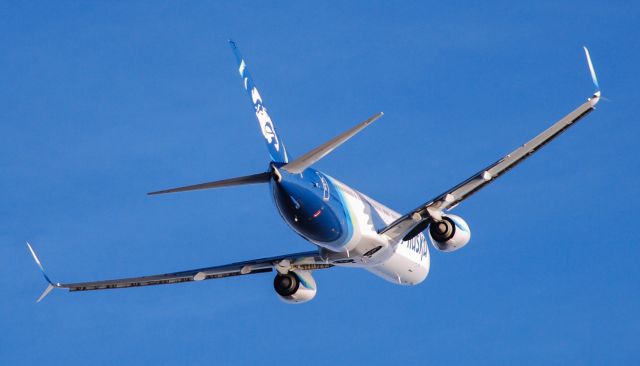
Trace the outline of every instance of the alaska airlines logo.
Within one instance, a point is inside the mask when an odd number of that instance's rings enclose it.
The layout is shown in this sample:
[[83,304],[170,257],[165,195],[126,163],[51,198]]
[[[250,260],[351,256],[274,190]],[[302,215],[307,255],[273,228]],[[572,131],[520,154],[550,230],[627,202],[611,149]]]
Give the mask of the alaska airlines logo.
[[238,70],[244,82],[244,88],[248,91],[250,85],[251,87],[250,95],[255,108],[255,112],[261,128],[261,131],[268,144],[272,144],[277,152],[279,150],[279,142],[275,132],[274,125],[264,106],[263,105],[261,97],[256,87],[252,85],[254,83],[249,80],[250,76],[247,71],[245,76],[246,68],[246,64],[242,58]]
[[423,259],[427,257],[428,245],[424,236],[424,235],[420,234],[408,241],[402,242],[406,244],[407,248],[419,255],[420,255],[421,260],[425,260]]
[[241,60],[241,62],[239,68],[239,72],[241,77],[245,76],[244,75],[244,71],[246,67],[246,65],[244,61],[245,60]]
[[274,148],[279,152],[279,142],[275,132],[274,126],[272,121],[265,108],[262,103],[262,100],[257,88],[253,87],[251,91],[251,97],[256,111],[256,115],[261,127],[262,134],[269,144],[273,144]]

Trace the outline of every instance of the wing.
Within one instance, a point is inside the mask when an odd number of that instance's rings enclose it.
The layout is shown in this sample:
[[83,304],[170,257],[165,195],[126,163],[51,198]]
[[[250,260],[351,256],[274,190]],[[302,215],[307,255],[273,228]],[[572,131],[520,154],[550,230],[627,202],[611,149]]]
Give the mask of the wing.
[[53,283],[44,272],[41,263],[32,247],[27,243],[30,251],[41,270],[49,285],[38,301],[42,300],[53,288],[62,288],[71,291],[81,291],[111,289],[170,284],[213,279],[236,276],[270,272],[275,268],[281,270],[312,270],[329,268],[334,266],[320,257],[319,251],[311,251],[258,259],[217,266],[194,269],[170,273],[146,276],[84,282],[72,283]]
[[[443,211],[452,209],[460,203],[526,159],[543,146],[551,141],[578,121],[594,110],[600,99],[600,92],[598,89],[591,98],[538,135],[499,160],[483,169],[466,180],[416,208],[378,232],[394,240],[409,240],[425,229],[431,220],[440,220]],[[588,52],[585,48],[590,71],[595,85],[598,86],[595,74]]]

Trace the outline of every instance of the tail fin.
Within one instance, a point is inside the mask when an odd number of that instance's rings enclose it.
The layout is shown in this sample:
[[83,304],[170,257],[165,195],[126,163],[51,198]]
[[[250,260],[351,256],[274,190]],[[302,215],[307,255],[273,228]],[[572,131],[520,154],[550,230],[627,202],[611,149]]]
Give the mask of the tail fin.
[[243,79],[244,87],[248,94],[254,107],[255,113],[260,125],[262,135],[265,138],[267,147],[273,162],[288,163],[288,158],[285,147],[282,141],[276,133],[275,126],[267,112],[262,99],[254,83],[245,61],[242,56],[233,40],[229,40],[230,45],[237,61],[239,74]]

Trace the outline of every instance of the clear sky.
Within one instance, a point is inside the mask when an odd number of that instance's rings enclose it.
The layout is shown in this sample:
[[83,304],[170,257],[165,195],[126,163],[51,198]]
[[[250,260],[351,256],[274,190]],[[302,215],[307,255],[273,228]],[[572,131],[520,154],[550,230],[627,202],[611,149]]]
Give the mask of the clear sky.
[[[640,6],[632,1],[464,2],[227,2],[79,2],[0,3],[0,247],[0,365],[54,364],[77,365],[326,363],[459,365],[464,364],[640,364],[640,286],[638,218],[638,128]],[[25,240],[32,241],[54,281],[66,282],[151,274],[313,249],[282,223],[264,185],[153,197],[147,191],[264,171],[269,160],[226,39],[234,37],[245,56],[267,106],[291,155],[299,155],[379,111],[386,115],[316,167],[401,212],[406,212],[499,158],[584,102],[593,90],[581,46],[589,45],[605,97],[598,110],[529,160],[455,209],[472,227],[472,242],[456,254],[432,251],[431,274],[419,287],[397,287],[362,270],[338,269],[315,272],[320,292],[312,302],[297,306],[282,304],[272,289],[272,274],[198,283],[87,293],[54,292],[41,304],[34,301],[46,285],[26,249]]]

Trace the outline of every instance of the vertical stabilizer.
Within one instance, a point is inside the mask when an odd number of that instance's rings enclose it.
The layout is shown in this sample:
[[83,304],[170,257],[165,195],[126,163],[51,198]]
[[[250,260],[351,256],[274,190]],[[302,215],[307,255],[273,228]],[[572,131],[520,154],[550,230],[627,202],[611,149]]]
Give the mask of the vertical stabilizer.
[[243,81],[243,85],[251,100],[257,118],[260,126],[261,132],[267,146],[271,158],[273,162],[288,163],[288,158],[285,147],[282,141],[276,133],[275,126],[268,113],[261,96],[256,87],[247,66],[246,62],[237,47],[233,40],[229,40],[230,45],[235,55],[238,66],[238,71]]

